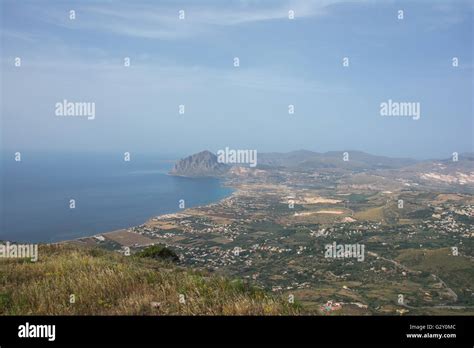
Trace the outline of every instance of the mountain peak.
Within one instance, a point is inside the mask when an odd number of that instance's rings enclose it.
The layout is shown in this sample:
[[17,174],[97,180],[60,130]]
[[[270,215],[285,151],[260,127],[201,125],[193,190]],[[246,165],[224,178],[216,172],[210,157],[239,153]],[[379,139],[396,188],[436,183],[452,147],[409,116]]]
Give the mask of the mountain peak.
[[207,150],[205,150],[200,152],[184,158],[178,161],[170,173],[171,175],[191,177],[217,177],[221,176],[227,172],[229,168],[226,164],[219,163],[215,154]]

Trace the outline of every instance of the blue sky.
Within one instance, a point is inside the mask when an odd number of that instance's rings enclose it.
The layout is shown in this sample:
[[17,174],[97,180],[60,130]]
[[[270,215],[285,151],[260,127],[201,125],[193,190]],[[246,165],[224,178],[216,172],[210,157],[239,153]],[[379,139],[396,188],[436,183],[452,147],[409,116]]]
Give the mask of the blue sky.
[[[311,1],[19,1],[2,0],[2,44],[1,57],[2,87],[2,146],[8,151],[79,151],[186,154],[206,149],[213,151],[224,148],[255,149],[261,152],[306,149],[323,152],[333,150],[361,150],[376,154],[421,158],[450,156],[452,152],[473,151],[473,1],[345,1],[341,0]],[[55,115],[55,104],[65,99],[70,101],[95,102],[96,119],[60,118]],[[381,117],[380,103],[389,100],[421,103],[420,120],[403,117]],[[22,57],[22,67],[14,67],[15,57]],[[131,57],[131,67],[123,67],[124,57]],[[233,57],[240,57],[240,68],[233,67]],[[185,20],[178,20],[178,10],[185,10]],[[459,57],[459,67],[452,67],[452,57]],[[288,115],[288,104],[295,105],[295,114]],[[185,115],[178,114],[179,104],[185,104]],[[342,65],[343,57],[349,57],[349,68]],[[404,20],[397,19],[398,10],[404,10]],[[70,9],[76,12],[75,20],[68,19]],[[295,20],[288,19],[288,10],[294,10]]]

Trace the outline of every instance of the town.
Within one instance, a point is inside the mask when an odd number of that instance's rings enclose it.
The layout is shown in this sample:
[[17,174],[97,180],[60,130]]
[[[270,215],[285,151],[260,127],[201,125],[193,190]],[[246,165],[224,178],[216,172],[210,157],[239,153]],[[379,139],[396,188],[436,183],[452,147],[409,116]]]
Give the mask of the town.
[[[154,217],[141,225],[88,238],[83,238],[73,242],[97,245],[123,253],[127,251],[136,252],[154,244],[161,244],[173,250],[179,257],[181,264],[240,279],[284,297],[291,296],[305,307],[321,313],[360,314],[405,314],[474,313],[474,297],[472,224],[474,213],[474,200],[471,194],[434,191],[422,182],[385,178],[365,184],[368,173],[360,171],[357,178],[344,172],[334,171],[305,173],[299,171],[240,168],[224,180],[224,184],[234,188],[233,194],[217,203],[183,210],[178,213]],[[363,258],[327,258],[325,246],[333,243],[359,246],[364,249]],[[328,307],[329,300],[338,304]]]

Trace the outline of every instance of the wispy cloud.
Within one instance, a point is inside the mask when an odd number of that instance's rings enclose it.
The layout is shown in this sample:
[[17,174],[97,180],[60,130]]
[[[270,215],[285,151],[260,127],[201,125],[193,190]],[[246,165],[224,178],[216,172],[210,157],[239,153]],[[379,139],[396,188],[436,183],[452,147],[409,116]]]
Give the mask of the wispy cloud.
[[[293,10],[296,18],[304,18],[320,16],[328,13],[330,7],[336,4],[362,1],[348,0],[287,0],[285,1],[246,1],[234,2],[231,6],[227,3],[220,2],[178,5],[130,2],[111,2],[107,4],[68,6],[76,11],[77,18],[73,23],[68,18],[66,8],[56,8],[45,11],[38,6],[37,10],[48,23],[70,28],[152,39],[162,39],[166,40],[184,38],[204,33],[216,26],[234,26],[247,23],[288,19],[288,11]],[[179,20],[178,15],[179,10],[185,10],[186,20]]]
[[[199,90],[204,86],[220,86],[217,88],[240,88],[244,90],[279,92],[288,93],[298,91],[298,93],[314,93],[343,92],[348,90],[343,87],[294,76],[271,68],[271,67],[255,69],[236,69],[232,68],[224,70],[203,66],[183,66],[164,61],[156,61],[152,62],[145,59],[138,62],[134,59],[134,64],[128,68],[123,67],[122,62],[109,60],[93,61],[85,61],[72,57],[61,56],[58,60],[47,57],[39,58],[29,63],[22,68],[29,75],[38,74],[47,76],[48,74],[65,75],[76,81],[86,81],[91,77],[112,86],[134,86],[141,88],[158,87],[163,90],[181,92]],[[11,66],[12,58],[2,58],[2,66]]]
[[27,43],[32,43],[37,41],[38,37],[34,34],[30,32],[22,31],[7,29],[2,28],[1,33],[1,37],[15,40],[19,40],[23,41]]

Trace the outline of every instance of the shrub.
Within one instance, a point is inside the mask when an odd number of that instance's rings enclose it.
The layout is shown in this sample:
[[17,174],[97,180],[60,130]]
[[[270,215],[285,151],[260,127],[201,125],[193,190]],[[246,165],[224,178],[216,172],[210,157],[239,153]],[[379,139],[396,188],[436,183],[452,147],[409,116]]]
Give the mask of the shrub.
[[177,254],[172,250],[162,245],[155,245],[148,247],[137,253],[136,256],[141,257],[145,257],[149,258],[167,260],[175,262],[179,261],[179,258]]

